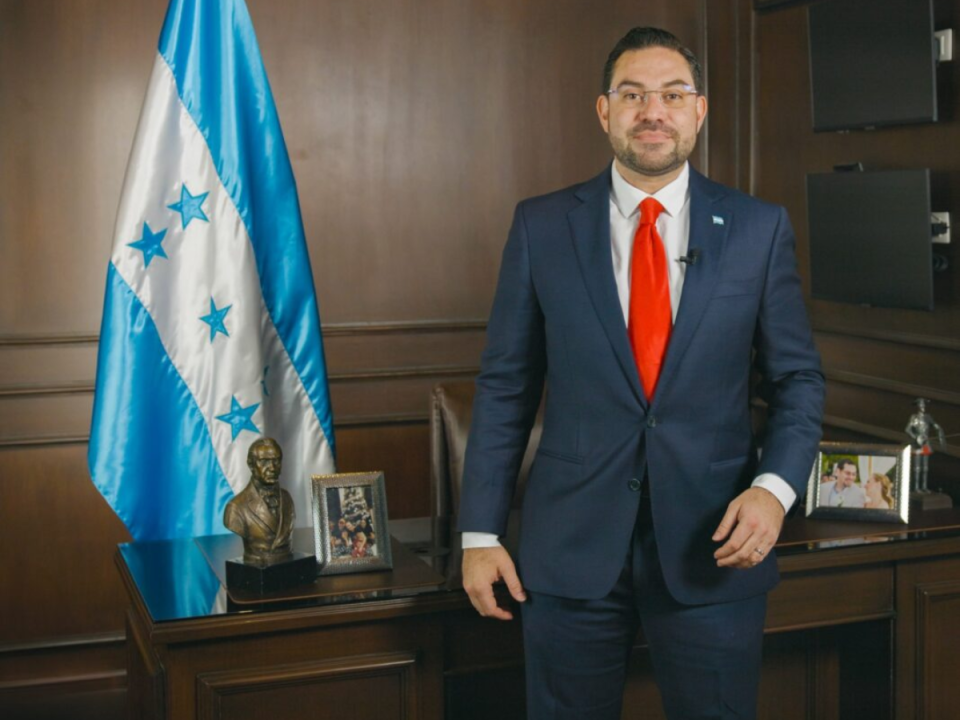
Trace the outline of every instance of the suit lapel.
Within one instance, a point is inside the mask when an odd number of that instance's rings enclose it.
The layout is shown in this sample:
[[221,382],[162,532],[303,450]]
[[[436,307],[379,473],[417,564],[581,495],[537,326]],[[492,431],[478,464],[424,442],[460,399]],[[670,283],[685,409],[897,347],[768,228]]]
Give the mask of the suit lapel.
[[696,264],[686,267],[681,300],[657,388],[665,388],[670,382],[704,315],[719,276],[720,262],[726,236],[733,219],[720,200],[725,193],[723,187],[708,180],[691,168],[690,173],[690,224],[688,256],[698,252]]
[[594,308],[612,346],[615,355],[635,396],[642,405],[646,406],[646,399],[640,385],[636,365],[630,348],[614,275],[611,249],[609,196],[610,172],[609,167],[605,172],[583,185],[575,194],[583,203],[568,213],[576,253],[584,280]]

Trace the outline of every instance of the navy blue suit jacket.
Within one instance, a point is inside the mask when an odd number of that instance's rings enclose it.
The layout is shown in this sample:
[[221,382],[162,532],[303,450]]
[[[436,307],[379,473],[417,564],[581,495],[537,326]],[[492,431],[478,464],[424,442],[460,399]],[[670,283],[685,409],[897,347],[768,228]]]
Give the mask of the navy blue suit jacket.
[[[766,592],[778,581],[776,562],[770,558],[749,571],[716,568],[712,536],[729,502],[763,472],[777,473],[802,495],[821,435],[824,382],[805,310],[794,254],[794,237],[785,210],[710,181],[690,169],[690,251],[699,250],[698,262],[686,270],[682,297],[653,403],[644,396],[629,344],[613,271],[609,220],[610,168],[586,183],[520,203],[504,252],[477,385],[459,512],[459,530],[504,534],[517,474],[545,383],[547,388],[543,434],[524,496],[518,566],[522,581],[531,590],[570,598],[597,598],[606,595],[619,576],[628,551],[640,501],[634,480],[648,478],[655,535],[667,586],[676,600],[689,604],[724,602]],[[753,365],[761,372],[768,417],[760,460],[751,426],[750,382]]]

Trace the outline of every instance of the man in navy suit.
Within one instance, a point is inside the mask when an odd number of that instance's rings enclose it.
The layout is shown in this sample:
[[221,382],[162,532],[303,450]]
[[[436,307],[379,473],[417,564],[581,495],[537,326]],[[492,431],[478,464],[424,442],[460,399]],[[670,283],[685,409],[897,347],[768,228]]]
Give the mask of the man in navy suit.
[[[787,511],[805,487],[819,442],[824,386],[796,271],[793,233],[784,210],[707,180],[686,163],[707,112],[699,61],[672,34],[653,28],[634,28],[618,43],[608,58],[596,111],[616,157],[611,167],[583,184],[519,203],[506,245],[476,392],[458,523],[464,534],[463,584],[480,614],[507,621],[513,614],[496,604],[491,585],[501,579],[522,605],[529,718],[620,719],[627,660],[640,624],[649,646],[665,709],[670,718],[755,717],[766,594],[779,579],[772,551]],[[521,458],[546,384],[542,438],[524,496],[518,566],[501,546]],[[758,370],[768,415],[764,435],[758,444],[750,425],[751,368]],[[662,339],[651,366],[647,346],[654,335]],[[638,266],[641,245],[654,259]]]

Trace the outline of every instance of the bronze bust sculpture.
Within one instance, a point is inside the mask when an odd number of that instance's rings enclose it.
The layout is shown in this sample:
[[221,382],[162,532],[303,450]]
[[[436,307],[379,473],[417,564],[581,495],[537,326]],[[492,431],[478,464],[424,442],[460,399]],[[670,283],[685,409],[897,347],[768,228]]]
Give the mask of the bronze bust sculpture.
[[264,566],[286,561],[292,558],[291,540],[295,517],[294,503],[289,493],[278,485],[282,463],[282,452],[278,443],[270,438],[263,438],[256,441],[250,446],[247,461],[251,471],[250,483],[227,504],[224,513],[224,525],[230,530],[243,538],[244,553],[243,557],[244,563]]

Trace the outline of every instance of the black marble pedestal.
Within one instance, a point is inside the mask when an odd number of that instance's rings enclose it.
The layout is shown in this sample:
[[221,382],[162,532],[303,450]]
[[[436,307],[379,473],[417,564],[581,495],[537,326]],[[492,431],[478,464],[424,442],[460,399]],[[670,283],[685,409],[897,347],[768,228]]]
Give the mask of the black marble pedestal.
[[267,565],[248,564],[239,560],[226,560],[226,577],[228,590],[241,590],[262,595],[297,586],[314,582],[317,575],[317,564],[315,556],[295,551],[291,559]]

